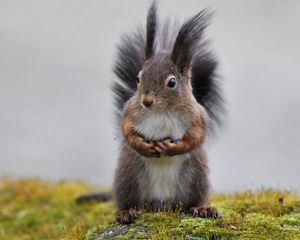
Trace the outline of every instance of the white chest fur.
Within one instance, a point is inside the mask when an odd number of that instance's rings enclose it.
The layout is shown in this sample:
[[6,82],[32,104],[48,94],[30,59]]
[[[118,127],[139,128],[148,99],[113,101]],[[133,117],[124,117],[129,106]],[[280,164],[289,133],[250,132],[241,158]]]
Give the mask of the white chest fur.
[[149,112],[140,117],[140,121],[136,124],[135,130],[144,136],[149,140],[161,140],[166,138],[170,138],[174,140],[177,140],[182,138],[186,130],[184,123],[178,113],[171,113],[167,112],[163,113],[158,113],[150,111]]
[[148,159],[145,159],[146,171],[147,174],[140,179],[143,184],[139,186],[142,187],[142,199],[150,201],[155,200],[163,202],[165,200],[173,199],[180,190],[179,177],[180,171],[184,162],[185,155],[179,155],[181,156],[168,157]]

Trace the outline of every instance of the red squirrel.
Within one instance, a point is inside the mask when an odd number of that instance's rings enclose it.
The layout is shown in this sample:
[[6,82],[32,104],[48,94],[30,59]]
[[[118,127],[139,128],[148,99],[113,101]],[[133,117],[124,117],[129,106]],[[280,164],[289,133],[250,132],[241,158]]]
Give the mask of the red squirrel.
[[[118,164],[115,174],[113,188],[113,196],[116,202],[117,210],[116,219],[123,224],[130,223],[144,211],[168,210],[173,211],[177,210],[200,217],[220,218],[220,214],[216,208],[207,205],[209,190],[208,169],[206,155],[203,144],[208,132],[221,123],[221,114],[223,110],[223,100],[216,74],[217,62],[208,49],[206,43],[203,39],[203,34],[210,16],[205,9],[190,18],[178,29],[168,22],[159,28],[157,18],[157,9],[155,0],[148,11],[146,27],[146,33],[139,28],[135,33],[123,37],[118,49],[117,60],[113,70],[119,79],[113,84],[113,89],[117,111],[117,124],[121,140]],[[100,193],[83,196],[77,199],[78,202],[90,199],[106,200],[109,196]]]
[[116,95],[116,104],[118,111],[118,122],[121,133],[121,142],[118,165],[115,173],[114,184],[114,196],[117,206],[117,220],[121,223],[131,223],[139,214],[141,209],[148,211],[165,210],[174,210],[178,209],[186,213],[201,217],[219,218],[220,214],[217,209],[206,205],[209,193],[209,186],[207,161],[203,144],[212,122],[220,123],[220,113],[222,109],[222,98],[215,74],[217,63],[203,41],[203,32],[206,28],[209,15],[205,10],[200,12],[186,21],[177,32],[168,22],[163,26],[161,34],[158,32],[157,9],[155,1],[148,10],[146,29],[146,35],[141,29],[131,35],[124,36],[122,44],[118,47],[118,59],[114,69],[119,81],[115,82],[113,89]]

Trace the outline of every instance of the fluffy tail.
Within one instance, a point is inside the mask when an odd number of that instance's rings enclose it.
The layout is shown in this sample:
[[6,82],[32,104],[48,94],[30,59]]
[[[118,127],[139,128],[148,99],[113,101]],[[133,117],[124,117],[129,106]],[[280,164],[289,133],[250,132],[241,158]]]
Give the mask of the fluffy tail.
[[220,126],[222,122],[222,118],[224,111],[222,91],[221,91],[219,79],[216,73],[217,67],[217,61],[209,49],[203,35],[211,16],[205,9],[187,20],[181,27],[173,24],[168,20],[162,26],[158,26],[156,1],[154,1],[148,11],[146,27],[146,34],[140,27],[132,34],[124,35],[117,51],[117,60],[113,69],[118,79],[114,82],[113,89],[115,96],[115,105],[117,109],[117,114],[121,113],[125,103],[133,96],[137,89],[137,85],[136,78],[146,59],[150,57],[157,52],[162,51],[169,51],[171,57],[173,61],[182,71],[187,66],[191,66],[191,82],[194,96],[199,103],[206,109],[210,117],[210,129],[214,131],[215,127]]
[[97,192],[95,193],[90,193],[82,195],[76,198],[76,203],[81,204],[81,203],[93,201],[102,202],[108,201],[113,199],[113,196],[111,192]]

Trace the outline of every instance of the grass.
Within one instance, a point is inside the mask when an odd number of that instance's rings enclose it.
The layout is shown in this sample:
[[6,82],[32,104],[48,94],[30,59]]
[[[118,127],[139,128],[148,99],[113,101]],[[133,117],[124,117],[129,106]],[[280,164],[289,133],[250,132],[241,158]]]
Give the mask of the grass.
[[[212,204],[221,210],[223,218],[219,220],[210,220],[188,217],[178,213],[156,213],[146,214],[127,229],[126,233],[116,237],[113,239],[133,239],[137,238],[146,239],[185,239],[186,235],[197,236],[210,240],[229,239],[260,239],[265,240],[269,239],[292,240],[300,239],[300,197],[295,193],[284,191],[266,190],[262,189],[255,192],[247,191],[231,195],[221,194],[214,194],[211,199]],[[62,181],[54,183],[36,179],[24,179],[14,180],[4,177],[0,182],[0,239],[16,240],[39,239],[75,239],[94,240],[108,226],[113,227],[117,225],[114,216],[115,209],[113,202],[83,204],[78,206],[74,200],[79,194],[97,190],[82,182]],[[149,229],[149,231],[137,232],[140,227]]]

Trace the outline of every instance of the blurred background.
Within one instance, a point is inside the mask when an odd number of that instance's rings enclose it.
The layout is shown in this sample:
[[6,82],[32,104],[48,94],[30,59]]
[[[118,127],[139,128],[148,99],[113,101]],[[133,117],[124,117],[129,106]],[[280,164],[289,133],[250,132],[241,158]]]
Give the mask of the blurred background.
[[[116,47],[122,33],[130,32],[139,24],[145,25],[146,11],[151,1],[130,0],[90,1],[65,0],[33,1],[0,0],[0,177],[5,175],[14,177],[37,176],[50,180],[67,179],[79,179],[102,186],[110,186],[116,164],[118,144],[115,139],[114,120],[110,84],[115,78],[111,71],[116,55]],[[225,126],[216,139],[210,141],[208,148],[209,162],[213,189],[217,191],[238,191],[248,188],[271,187],[295,190],[300,190],[300,13],[300,1],[262,0],[201,1],[197,0],[182,1],[160,0],[158,9],[160,18],[178,18],[180,22],[207,6],[215,11],[215,16],[207,32],[207,36],[220,62],[219,74],[223,77],[223,85],[226,96],[228,113]]]

